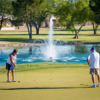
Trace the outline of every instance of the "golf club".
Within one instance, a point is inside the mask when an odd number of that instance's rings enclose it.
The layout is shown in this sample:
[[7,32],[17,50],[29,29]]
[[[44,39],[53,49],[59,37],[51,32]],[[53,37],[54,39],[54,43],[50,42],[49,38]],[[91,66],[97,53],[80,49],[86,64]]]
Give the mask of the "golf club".
[[17,69],[15,69],[17,75],[18,83],[20,83],[17,71]]

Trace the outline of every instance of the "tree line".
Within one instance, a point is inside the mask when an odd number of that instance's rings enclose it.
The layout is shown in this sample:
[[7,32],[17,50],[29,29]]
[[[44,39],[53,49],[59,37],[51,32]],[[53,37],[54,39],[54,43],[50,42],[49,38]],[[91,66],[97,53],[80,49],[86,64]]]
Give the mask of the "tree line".
[[[26,24],[28,31],[29,36],[29,40],[32,40],[32,27],[33,25],[36,29],[36,33],[38,36],[39,32],[39,29],[43,23],[45,19],[49,16],[53,14],[57,19],[57,25],[63,26],[66,27],[66,30],[70,30],[76,33],[74,38],[78,39],[78,35],[82,28],[85,24],[86,22],[91,21],[93,26],[94,34],[97,34],[97,29],[100,23],[100,0],[0,0],[0,17],[1,15],[0,22],[0,29],[1,31],[3,21],[4,21],[6,16],[8,16],[8,17],[13,25],[17,26],[22,22],[26,23]],[[77,24],[81,24],[80,25],[79,29],[76,29],[75,25]],[[12,15],[12,17],[12,19],[9,18],[10,16],[8,15]]]

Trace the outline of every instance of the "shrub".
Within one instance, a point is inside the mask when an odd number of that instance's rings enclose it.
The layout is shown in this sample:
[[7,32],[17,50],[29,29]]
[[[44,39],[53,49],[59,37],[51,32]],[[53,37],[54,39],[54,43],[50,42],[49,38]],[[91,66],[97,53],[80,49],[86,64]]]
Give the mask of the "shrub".
[[[5,26],[3,25],[2,25],[3,28]],[[0,26],[1,27],[1,24]]]

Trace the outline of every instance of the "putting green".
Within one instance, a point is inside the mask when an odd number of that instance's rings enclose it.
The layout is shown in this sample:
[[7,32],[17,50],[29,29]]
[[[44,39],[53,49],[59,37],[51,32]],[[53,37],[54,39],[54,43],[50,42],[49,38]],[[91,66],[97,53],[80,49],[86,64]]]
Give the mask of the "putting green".
[[[16,82],[17,83],[10,82],[12,83],[7,83],[6,80],[6,74],[0,74],[0,100],[95,100],[93,99],[98,100],[100,99],[100,89],[99,87],[93,88],[91,88],[92,83],[91,81],[91,77],[89,74],[89,68],[60,68],[56,69],[52,68],[53,69],[44,69],[32,71],[20,72],[18,72],[19,77],[20,81],[20,83]],[[15,77],[17,81],[17,76],[15,72]],[[10,78],[11,80],[11,75]],[[96,82],[97,84],[97,79]]]

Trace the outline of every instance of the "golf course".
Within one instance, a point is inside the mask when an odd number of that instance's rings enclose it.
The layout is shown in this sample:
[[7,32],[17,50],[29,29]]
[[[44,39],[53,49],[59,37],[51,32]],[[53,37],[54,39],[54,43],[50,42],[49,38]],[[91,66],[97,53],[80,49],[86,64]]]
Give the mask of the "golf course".
[[[17,82],[15,82],[7,83],[6,71],[5,67],[1,67],[0,70],[0,100],[40,100],[95,100],[99,100],[100,96],[99,97],[100,92],[100,88],[98,87],[94,88],[90,87],[92,86],[91,76],[89,73],[89,66],[86,64],[74,64],[56,63],[38,63],[36,64],[21,64],[16,66],[18,67],[14,70],[18,72],[16,73],[15,74],[15,78]],[[13,80],[11,79],[12,77],[10,73],[10,75],[10,80]],[[96,79],[96,84],[98,84],[98,83]],[[17,76],[18,74],[18,78]],[[21,82],[18,82],[19,81]]]
[[100,100],[100,0],[0,0],[0,100]]

